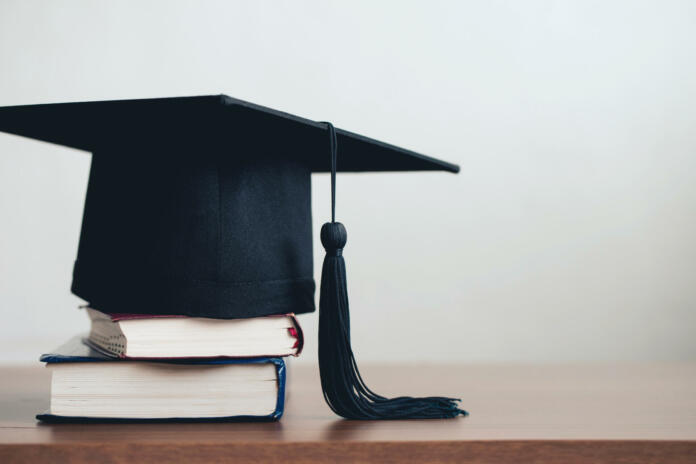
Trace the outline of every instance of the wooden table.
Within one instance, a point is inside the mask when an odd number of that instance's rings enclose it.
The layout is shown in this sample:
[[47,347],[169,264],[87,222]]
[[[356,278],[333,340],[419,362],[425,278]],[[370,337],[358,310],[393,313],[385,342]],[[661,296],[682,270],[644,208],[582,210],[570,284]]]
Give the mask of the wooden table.
[[444,394],[461,396],[471,416],[452,420],[371,422],[348,421],[336,418],[322,401],[316,369],[291,365],[288,404],[284,418],[278,423],[45,425],[35,422],[34,415],[48,406],[49,375],[40,365],[29,367],[7,367],[0,369],[0,463],[73,462],[240,462],[484,462],[488,463],[547,462],[571,463],[696,462],[696,364],[515,366],[511,365],[424,366],[401,367],[366,365],[362,369],[369,384],[381,394]]

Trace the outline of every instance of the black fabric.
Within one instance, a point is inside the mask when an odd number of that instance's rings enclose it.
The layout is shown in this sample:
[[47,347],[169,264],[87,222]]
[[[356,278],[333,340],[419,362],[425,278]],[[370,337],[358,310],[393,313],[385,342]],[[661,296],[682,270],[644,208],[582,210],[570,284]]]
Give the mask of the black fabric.
[[314,311],[310,170],[299,163],[262,154],[256,158],[229,156],[230,147],[198,142],[192,143],[185,138],[173,145],[151,146],[120,144],[93,154],[77,260],[74,269],[72,291],[101,311],[153,314],[176,314],[222,318],[234,318]]

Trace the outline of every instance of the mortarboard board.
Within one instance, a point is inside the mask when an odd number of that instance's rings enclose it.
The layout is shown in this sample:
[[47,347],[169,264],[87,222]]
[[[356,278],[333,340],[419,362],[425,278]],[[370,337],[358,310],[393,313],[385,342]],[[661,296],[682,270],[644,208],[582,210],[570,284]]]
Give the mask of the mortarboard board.
[[320,300],[319,357],[322,386],[327,403],[338,414],[348,418],[369,419],[454,417],[464,413],[451,398],[384,398],[370,391],[361,379],[351,350],[345,270],[342,250],[347,238],[344,226],[335,221],[335,172],[440,170],[458,172],[458,166],[317,122],[221,95],[207,96],[15,106],[0,108],[0,131],[93,152],[77,258],[73,270],[72,292],[103,312],[124,312],[223,318],[240,318],[314,311],[311,209],[311,172],[332,172],[332,222],[323,225],[320,236],[327,253],[323,264]]

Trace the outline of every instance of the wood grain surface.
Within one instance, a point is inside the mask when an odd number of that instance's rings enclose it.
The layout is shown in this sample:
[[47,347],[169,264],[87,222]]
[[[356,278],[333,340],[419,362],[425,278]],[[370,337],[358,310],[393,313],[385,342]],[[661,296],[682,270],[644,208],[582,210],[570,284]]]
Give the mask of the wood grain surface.
[[39,365],[29,367],[0,367],[0,463],[72,462],[284,462],[453,462],[492,463],[515,462],[612,463],[657,462],[696,463],[696,364],[608,365],[458,365],[424,366],[366,365],[362,368],[369,385],[382,394],[440,394],[460,397],[471,416],[452,420],[406,421],[348,421],[335,417],[322,400],[317,369],[300,365],[290,365],[287,408],[284,417],[276,423],[47,425],[36,422],[33,416],[48,407],[49,372]]

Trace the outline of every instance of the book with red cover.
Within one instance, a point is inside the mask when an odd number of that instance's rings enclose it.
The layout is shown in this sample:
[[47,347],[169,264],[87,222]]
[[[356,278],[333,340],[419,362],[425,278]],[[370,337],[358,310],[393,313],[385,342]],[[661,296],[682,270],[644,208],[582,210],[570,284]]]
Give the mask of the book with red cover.
[[301,352],[304,340],[302,331],[296,317],[292,314],[241,319],[216,319],[181,316],[149,315],[118,313],[109,314],[87,307],[87,312],[91,320],[91,329],[87,342],[90,346],[110,356],[121,358],[211,358],[215,357],[240,358],[297,356]]

